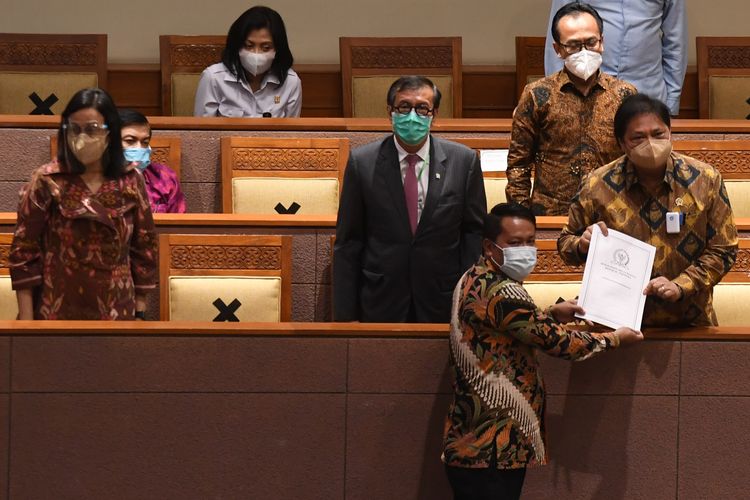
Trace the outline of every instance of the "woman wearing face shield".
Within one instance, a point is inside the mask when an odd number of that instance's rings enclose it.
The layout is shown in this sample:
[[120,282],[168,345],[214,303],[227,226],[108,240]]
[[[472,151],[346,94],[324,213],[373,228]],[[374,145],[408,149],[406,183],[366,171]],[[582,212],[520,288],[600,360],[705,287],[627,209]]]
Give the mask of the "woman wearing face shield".
[[536,352],[540,351],[552,356],[573,360],[583,360],[602,352],[641,341],[643,337],[640,333],[625,327],[606,333],[576,331],[563,325],[574,320],[574,314],[585,312],[573,300],[561,302],[541,311],[522,284],[536,264],[535,217],[530,209],[518,204],[498,204],[484,219],[482,256],[463,276],[454,290],[450,340],[451,364],[455,374],[454,396],[444,427],[443,460],[455,500],[478,500],[519,499],[527,467],[544,465],[547,461],[544,426],[545,393]]
[[124,158],[121,141],[120,118],[110,96],[101,89],[91,88],[77,92],[63,111],[59,130],[57,160],[34,170],[30,182],[21,190],[16,227],[9,257],[11,280],[18,299],[19,319],[90,320],[118,320],[145,319],[145,293],[155,288],[157,249],[153,220],[142,176]]
[[594,171],[583,182],[578,194],[570,206],[569,219],[558,240],[560,255],[567,264],[579,265],[585,262],[594,225],[599,225],[603,234],[607,235],[607,228],[614,229],[657,247],[651,278],[643,292],[647,297],[643,317],[643,326],[710,326],[719,324],[712,306],[712,290],[733,265],[737,255],[738,237],[728,196],[720,172],[711,166],[672,150],[669,108],[662,102],[642,94],[636,94],[624,100],[614,117],[614,135],[624,154],[619,159]]
[[301,82],[295,71],[291,69],[293,62],[282,17],[275,11],[267,7],[255,6],[243,13],[230,27],[222,55],[222,62],[210,66],[203,71],[196,93],[194,112],[195,116],[249,117],[299,117],[302,103]]

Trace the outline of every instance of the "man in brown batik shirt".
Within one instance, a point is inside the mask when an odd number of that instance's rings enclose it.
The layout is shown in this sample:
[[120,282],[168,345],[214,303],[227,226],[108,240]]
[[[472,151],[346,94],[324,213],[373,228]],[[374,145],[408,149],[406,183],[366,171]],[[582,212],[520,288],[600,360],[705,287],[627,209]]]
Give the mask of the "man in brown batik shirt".
[[[595,9],[584,3],[573,2],[562,7],[553,18],[552,29],[555,50],[565,63],[563,70],[526,86],[514,114],[508,162],[506,196],[509,201],[514,201],[531,208],[535,215],[567,215],[571,200],[576,193],[583,177],[596,168],[612,161],[622,154],[612,132],[614,115],[624,98],[636,93],[635,86],[599,71],[603,49],[602,21]],[[531,183],[532,169],[534,173],[533,192]]]

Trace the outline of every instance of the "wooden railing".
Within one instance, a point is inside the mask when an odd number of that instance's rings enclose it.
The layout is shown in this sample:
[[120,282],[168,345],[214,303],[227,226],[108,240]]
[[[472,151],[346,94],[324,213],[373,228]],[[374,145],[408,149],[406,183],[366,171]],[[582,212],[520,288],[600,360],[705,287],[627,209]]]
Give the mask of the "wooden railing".
[[[188,130],[267,130],[290,131],[322,131],[391,132],[391,125],[387,117],[366,119],[344,118],[222,118],[154,116],[148,119],[153,129]],[[672,121],[672,129],[673,133],[731,134],[750,133],[750,120],[715,120],[677,119]],[[432,125],[433,132],[492,132],[509,133],[511,129],[512,119],[443,119],[437,118]],[[59,123],[59,116],[0,115],[0,128],[56,128]]]

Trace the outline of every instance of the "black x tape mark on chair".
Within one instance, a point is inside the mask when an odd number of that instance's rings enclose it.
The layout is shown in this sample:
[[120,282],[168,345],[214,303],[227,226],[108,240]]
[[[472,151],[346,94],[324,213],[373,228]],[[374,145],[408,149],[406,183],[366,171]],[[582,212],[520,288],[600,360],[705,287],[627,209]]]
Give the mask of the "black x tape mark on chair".
[[51,108],[58,100],[57,96],[53,93],[49,95],[46,99],[42,100],[36,92],[32,92],[28,97],[34,104],[37,107],[31,111],[29,115],[53,115]]
[[274,208],[277,213],[282,214],[296,214],[301,207],[297,202],[293,202],[287,209],[280,201]]
[[291,316],[292,246],[291,236],[261,235],[195,234],[190,235],[160,234],[160,318],[165,321],[266,322],[291,321]]
[[242,304],[236,297],[229,305],[225,304],[221,298],[217,298],[212,304],[219,310],[219,314],[212,320],[215,322],[240,322],[239,318],[234,314]]
[[60,114],[73,95],[82,88],[95,87],[107,89],[107,34],[52,34],[0,33],[0,114],[35,115]]
[[[349,139],[312,138],[222,137],[221,143],[222,187],[222,208],[225,213],[235,213],[265,215],[273,215],[281,213],[300,215],[337,215],[340,187],[349,152]],[[292,212],[294,204],[290,208],[278,203],[280,199],[299,205],[298,211]]]

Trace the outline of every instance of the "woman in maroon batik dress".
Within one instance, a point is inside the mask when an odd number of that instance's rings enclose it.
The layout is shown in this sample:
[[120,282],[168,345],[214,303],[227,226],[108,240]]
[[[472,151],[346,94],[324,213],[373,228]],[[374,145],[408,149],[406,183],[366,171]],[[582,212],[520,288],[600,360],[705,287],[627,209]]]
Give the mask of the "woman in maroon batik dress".
[[30,181],[21,191],[16,228],[9,258],[12,285],[17,294],[20,319],[111,320],[143,319],[146,305],[145,293],[155,287],[157,248],[153,221],[142,176],[125,162],[120,137],[120,122],[115,105],[107,93],[99,89],[83,89],[72,98],[62,115],[58,138],[57,160],[34,170]]

